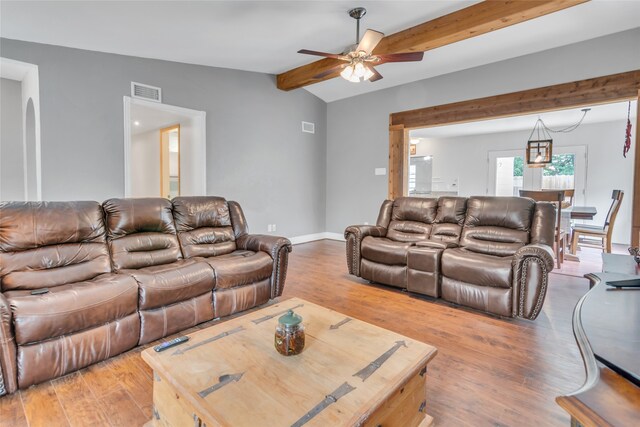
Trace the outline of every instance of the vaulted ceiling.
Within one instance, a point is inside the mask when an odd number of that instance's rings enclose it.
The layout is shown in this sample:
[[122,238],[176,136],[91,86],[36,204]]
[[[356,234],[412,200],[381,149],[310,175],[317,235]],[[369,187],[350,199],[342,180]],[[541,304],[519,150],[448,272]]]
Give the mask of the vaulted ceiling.
[[[352,7],[363,6],[369,10],[362,23],[362,29],[370,28],[390,34],[472,5],[478,1],[218,1],[211,2],[161,1],[92,2],[53,1],[40,2],[3,0],[0,4],[0,37],[134,56],[276,74],[310,62],[310,57],[295,53],[302,48],[338,53],[355,40],[355,22],[345,12]],[[610,34],[640,26],[640,1],[595,0],[506,28],[429,51],[421,63],[386,64],[379,67],[385,78],[375,83],[351,83],[339,78],[315,84],[298,90],[307,90],[328,102],[364,93]]]

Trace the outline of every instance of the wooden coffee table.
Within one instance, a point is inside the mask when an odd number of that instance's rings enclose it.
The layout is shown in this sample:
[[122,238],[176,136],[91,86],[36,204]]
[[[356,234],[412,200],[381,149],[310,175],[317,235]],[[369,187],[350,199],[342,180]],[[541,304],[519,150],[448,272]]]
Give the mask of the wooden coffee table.
[[[147,425],[160,426],[335,426],[367,425],[376,426],[432,426],[432,418],[426,415],[425,391],[426,367],[437,351],[434,347],[358,320],[300,299],[293,298],[191,334],[189,342],[159,353],[150,348],[141,353],[154,372],[153,398],[154,402],[154,417]],[[306,334],[305,350],[297,356],[282,357],[274,348],[274,333],[278,318],[290,308],[302,316]]]

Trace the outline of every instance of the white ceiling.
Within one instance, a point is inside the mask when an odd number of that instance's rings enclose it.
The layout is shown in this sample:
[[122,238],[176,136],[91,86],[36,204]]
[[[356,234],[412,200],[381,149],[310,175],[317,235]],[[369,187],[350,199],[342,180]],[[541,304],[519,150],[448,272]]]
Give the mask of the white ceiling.
[[[498,133],[533,129],[538,118],[542,119],[547,127],[556,130],[575,124],[583,115],[582,108],[578,108],[556,111],[539,114],[535,114],[458,124],[413,130],[409,133],[411,138],[446,138],[475,135]],[[582,125],[620,120],[626,120],[628,111],[628,102],[620,102],[589,107],[591,108],[584,119]],[[631,116],[634,126],[637,112],[637,101],[632,101],[631,106]]]
[[[177,114],[136,104],[132,104],[130,118],[131,116],[131,133],[135,135],[150,131],[168,127],[191,119],[191,117]],[[136,120],[139,124],[135,125]]]
[[[8,38],[120,54],[276,74],[312,61],[313,57],[295,53],[302,48],[332,52],[339,52],[355,41],[355,22],[345,11],[355,6],[364,6],[369,10],[362,23],[363,30],[369,27],[389,34],[468,6],[476,1],[221,1],[198,2],[178,1],[46,1],[42,2],[1,0],[0,5],[0,36]],[[459,70],[552,48],[638,27],[640,23],[640,1],[596,0],[553,14],[428,52],[421,63],[386,64],[379,67],[384,79],[374,83],[351,83],[339,78],[313,85],[305,88],[327,102]]]

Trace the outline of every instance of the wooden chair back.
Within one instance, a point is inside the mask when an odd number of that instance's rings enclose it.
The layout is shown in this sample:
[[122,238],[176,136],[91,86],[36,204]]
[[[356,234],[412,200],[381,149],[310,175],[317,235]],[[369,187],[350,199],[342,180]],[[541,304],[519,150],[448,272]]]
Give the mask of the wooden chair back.
[[621,205],[622,200],[624,195],[624,191],[620,190],[613,190],[612,195],[612,203],[606,217],[604,225],[604,230],[609,234],[609,230],[612,230],[616,218]]
[[[575,189],[562,189],[563,192],[564,190],[564,199],[562,203],[562,207],[564,208],[568,208],[572,206],[573,206],[575,194]],[[557,191],[560,189],[543,189],[540,191]]]
[[556,229],[556,236],[558,236],[560,232],[561,228],[561,218],[562,204],[565,198],[565,190],[541,190],[537,191],[533,190],[520,190],[520,197],[527,197],[537,201],[549,202],[553,203],[557,206]]

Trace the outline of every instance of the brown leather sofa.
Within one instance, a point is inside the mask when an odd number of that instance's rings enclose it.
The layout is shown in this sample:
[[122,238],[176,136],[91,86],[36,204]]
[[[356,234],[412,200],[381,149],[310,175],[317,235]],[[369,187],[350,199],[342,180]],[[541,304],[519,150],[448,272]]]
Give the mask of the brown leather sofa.
[[443,197],[436,199],[402,197],[393,201],[387,200],[383,203],[375,226],[370,225],[350,226],[345,231],[348,273],[371,281],[405,289],[410,292],[426,295],[505,317],[521,317],[534,320],[540,312],[546,293],[548,273],[553,269],[553,254],[552,250],[555,222],[555,207],[551,204],[518,197]]
[[[163,199],[109,199],[102,206],[96,202],[0,202],[0,395],[57,377],[208,320],[229,315],[264,303],[282,293],[291,243],[282,237],[248,234],[245,218],[239,205],[219,197],[180,197],[170,201]],[[48,293],[36,295],[32,292],[48,288]]]

